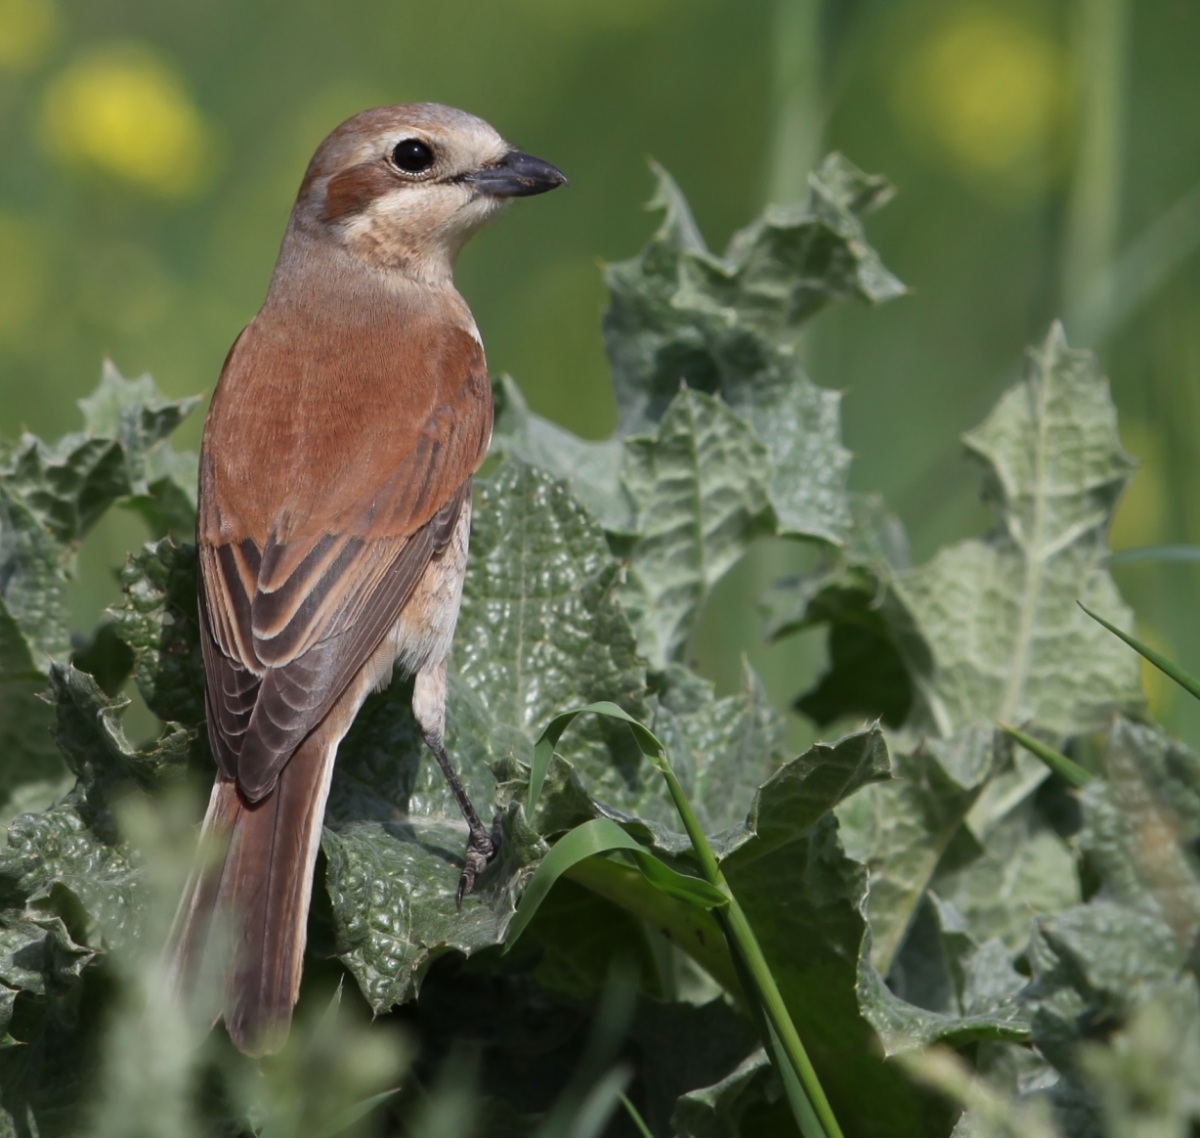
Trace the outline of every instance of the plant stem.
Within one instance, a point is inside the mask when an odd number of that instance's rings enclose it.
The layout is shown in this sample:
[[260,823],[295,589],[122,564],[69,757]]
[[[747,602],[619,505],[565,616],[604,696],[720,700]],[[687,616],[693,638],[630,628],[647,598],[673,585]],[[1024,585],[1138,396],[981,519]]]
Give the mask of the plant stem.
[[713,912],[725,932],[731,953],[739,954],[754,990],[746,993],[747,999],[757,999],[791,1067],[798,1077],[822,1131],[829,1138],[842,1138],[842,1132],[790,1015],[747,917],[729,887],[704,833],[664,753],[660,752],[653,761],[663,775],[674,803],[694,847],[704,878],[731,898],[727,909]]
[[1126,74],[1125,45],[1130,12],[1125,0],[1076,0],[1071,19],[1073,54],[1078,62],[1079,85],[1076,93],[1079,140],[1068,203],[1067,226],[1063,256],[1063,309],[1072,321],[1078,320],[1082,327],[1073,328],[1074,338],[1088,341],[1105,334],[1112,304],[1112,269],[1119,230]]

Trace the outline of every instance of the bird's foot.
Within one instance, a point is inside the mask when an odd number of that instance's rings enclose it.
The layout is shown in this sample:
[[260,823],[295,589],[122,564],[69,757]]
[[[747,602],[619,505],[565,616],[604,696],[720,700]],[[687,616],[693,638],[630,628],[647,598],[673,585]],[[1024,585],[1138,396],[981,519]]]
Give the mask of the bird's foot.
[[500,849],[502,838],[499,813],[494,817],[491,835],[480,826],[472,828],[469,839],[456,897],[457,908],[461,909],[463,899],[472,892],[477,879],[487,866],[494,858]]

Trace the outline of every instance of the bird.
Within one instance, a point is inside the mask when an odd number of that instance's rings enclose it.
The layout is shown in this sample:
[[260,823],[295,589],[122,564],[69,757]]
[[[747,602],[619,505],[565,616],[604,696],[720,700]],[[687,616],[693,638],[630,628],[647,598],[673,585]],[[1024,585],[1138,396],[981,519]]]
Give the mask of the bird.
[[223,1017],[232,1043],[249,1055],[273,1052],[286,1040],[299,991],[316,857],[337,750],[368,694],[389,684],[394,671],[413,677],[412,713],[465,815],[469,837],[457,894],[459,906],[494,853],[499,838],[484,827],[456,776],[444,744],[447,664],[462,595],[470,528],[472,479],[486,456],[492,431],[491,389],[481,338],[470,310],[452,280],[463,245],[513,198],[540,194],[567,183],[560,169],[507,143],[489,123],[463,111],[429,102],[368,109],[342,123],[318,147],[304,175],[263,305],[229,350],[206,417],[200,459],[197,526],[199,623],[206,683],[207,734],[218,770],[201,830],[201,848],[220,851],[197,862],[179,905],[164,954],[172,985],[181,996],[197,984],[221,927],[227,930],[223,981],[211,1021]]

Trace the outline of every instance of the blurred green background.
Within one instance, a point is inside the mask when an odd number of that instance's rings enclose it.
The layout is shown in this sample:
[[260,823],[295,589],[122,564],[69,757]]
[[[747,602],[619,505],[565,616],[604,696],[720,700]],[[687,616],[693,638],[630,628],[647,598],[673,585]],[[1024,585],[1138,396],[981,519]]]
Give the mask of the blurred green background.
[[[660,160],[680,183],[715,249],[769,201],[803,198],[807,169],[828,148],[892,179],[900,194],[871,224],[872,240],[913,293],[877,312],[856,305],[819,317],[803,349],[816,381],[841,390],[857,489],[881,489],[909,527],[915,559],[989,524],[956,440],[1022,370],[1024,349],[1062,315],[1071,344],[1096,348],[1114,385],[1126,445],[1143,463],[1119,512],[1115,546],[1200,543],[1194,436],[1200,428],[1200,68],[1200,4],[1186,0],[616,0],[441,0],[437,3],[293,0],[0,0],[0,433],[56,435],[79,425],[73,401],[93,387],[105,354],[128,376],[149,370],[169,394],[210,393],[228,345],[262,299],[295,190],[313,148],[338,121],[369,105],[420,99],[448,102],[484,116],[512,141],[564,168],[572,188],[515,209],[464,254],[458,280],[482,327],[493,370],[513,373],[535,409],[593,438],[612,430],[613,412],[599,330],[604,294],[598,261],[632,256],[656,222],[640,208],[652,188],[646,158]],[[773,549],[720,591],[701,660],[725,685],[736,681],[738,649],[749,648],[781,700],[803,688],[817,645],[756,650],[757,618],[743,585],[766,582],[791,556]],[[1117,570],[1146,638],[1200,672],[1196,565],[1181,560],[1128,565]],[[88,629],[116,591],[110,569],[142,538],[133,519],[110,519],[86,542],[74,604],[79,628]],[[1194,743],[1200,742],[1200,714],[1154,682],[1154,709]],[[197,446],[199,413],[179,442]]]

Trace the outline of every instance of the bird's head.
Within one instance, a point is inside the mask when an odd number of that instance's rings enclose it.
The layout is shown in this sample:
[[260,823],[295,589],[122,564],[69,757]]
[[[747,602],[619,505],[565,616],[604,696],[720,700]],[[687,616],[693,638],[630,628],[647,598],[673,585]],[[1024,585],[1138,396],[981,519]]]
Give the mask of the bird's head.
[[293,213],[293,227],[308,236],[334,240],[370,267],[436,285],[450,279],[457,255],[469,237],[500,211],[510,198],[541,193],[567,183],[560,170],[509,145],[487,122],[465,112],[437,104],[405,104],[364,111],[343,123],[320,145],[309,166]]

